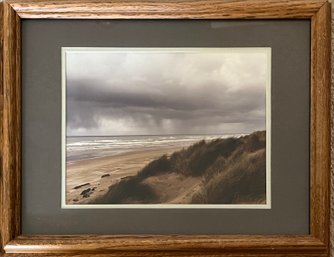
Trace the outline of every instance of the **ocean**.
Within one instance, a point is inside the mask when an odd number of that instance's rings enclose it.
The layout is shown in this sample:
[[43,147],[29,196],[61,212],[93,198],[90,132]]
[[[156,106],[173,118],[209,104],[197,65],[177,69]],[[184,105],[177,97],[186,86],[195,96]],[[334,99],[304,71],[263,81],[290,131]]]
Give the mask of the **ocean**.
[[180,147],[187,147],[201,140],[205,140],[208,141],[219,138],[238,137],[245,135],[246,134],[224,134],[220,135],[161,135],[117,136],[81,137],[66,137],[66,159],[68,163],[71,162],[80,160],[96,158],[106,156],[110,156],[131,151],[135,151],[161,148]]

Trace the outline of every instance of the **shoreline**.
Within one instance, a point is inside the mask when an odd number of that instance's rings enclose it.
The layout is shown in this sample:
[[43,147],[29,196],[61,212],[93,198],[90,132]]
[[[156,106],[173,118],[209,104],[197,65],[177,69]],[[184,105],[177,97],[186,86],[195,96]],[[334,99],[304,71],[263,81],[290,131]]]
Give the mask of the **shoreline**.
[[87,204],[253,204],[266,202],[266,131],[257,131],[249,135],[241,137],[220,138],[208,141],[201,140],[189,145],[177,145],[153,146],[139,150],[134,148],[127,152],[121,152],[108,156],[90,159],[80,160],[67,164],[66,183],[66,204],[74,205]]
[[[163,154],[169,155],[186,147],[187,146],[173,146],[160,148],[153,148],[129,151],[113,155],[93,158],[84,160],[72,161],[66,164],[66,204],[84,204],[89,202],[106,193],[106,192],[110,186],[129,176],[134,176],[151,161],[162,156]],[[89,189],[90,194],[84,192]]]

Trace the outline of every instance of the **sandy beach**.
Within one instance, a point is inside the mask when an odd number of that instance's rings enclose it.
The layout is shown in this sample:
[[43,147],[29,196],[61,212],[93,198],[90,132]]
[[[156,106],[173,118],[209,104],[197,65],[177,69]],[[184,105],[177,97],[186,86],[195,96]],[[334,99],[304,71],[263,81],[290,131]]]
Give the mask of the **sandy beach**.
[[[66,182],[66,204],[77,204],[254,204],[266,202],[266,154],[265,143],[266,135],[265,131],[258,131],[246,136],[238,137],[221,138],[205,141],[201,140],[193,143],[189,146],[190,141],[176,144],[171,140],[163,143],[158,140],[151,140],[150,145],[144,144],[146,139],[118,140],[116,144],[114,139],[100,139],[78,140],[68,147],[78,147],[71,153],[76,153],[75,157],[67,161]],[[107,141],[114,144],[113,148],[102,148]],[[86,158],[89,154],[96,157]],[[137,143],[137,147],[133,146]]]
[[[180,150],[183,148],[174,146],[172,147],[168,147],[156,149],[152,148],[138,151],[131,151],[110,156],[106,156],[97,158],[83,160],[73,161],[67,164],[66,179],[66,204],[83,204],[88,203],[100,196],[105,194],[110,186],[129,176],[134,176],[147,164],[153,160],[156,159],[165,154],[169,155],[176,151]],[[85,190],[90,192],[85,194]]]

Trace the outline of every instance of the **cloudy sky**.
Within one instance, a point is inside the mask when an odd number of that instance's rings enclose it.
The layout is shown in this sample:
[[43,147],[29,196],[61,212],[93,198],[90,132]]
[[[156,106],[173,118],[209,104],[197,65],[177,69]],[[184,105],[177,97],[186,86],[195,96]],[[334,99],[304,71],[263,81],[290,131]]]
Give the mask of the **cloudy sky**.
[[204,134],[245,133],[265,129],[265,93],[268,74],[268,51],[264,49],[253,52],[244,50],[227,51],[226,49],[205,51],[200,49],[189,51],[162,50],[158,51],[127,51],[123,49],[122,52],[108,49],[104,51],[91,51],[66,50],[67,136],[97,135],[131,135],[174,134]]

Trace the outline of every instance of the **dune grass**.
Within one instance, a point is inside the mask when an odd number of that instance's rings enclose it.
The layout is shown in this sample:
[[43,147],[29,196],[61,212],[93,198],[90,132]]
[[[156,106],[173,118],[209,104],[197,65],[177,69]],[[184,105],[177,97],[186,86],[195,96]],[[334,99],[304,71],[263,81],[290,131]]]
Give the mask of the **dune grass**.
[[236,138],[216,139],[208,142],[204,141],[200,141],[189,147],[180,151],[175,152],[169,157],[164,155],[148,164],[135,176],[125,179],[110,187],[106,195],[95,201],[95,203],[115,203],[119,204],[128,203],[159,203],[159,197],[151,186],[142,182],[147,178],[173,172],[185,176],[201,177],[202,181],[200,189],[192,196],[191,204],[220,204],[265,203],[266,183],[265,131],[259,131],[246,136]]

